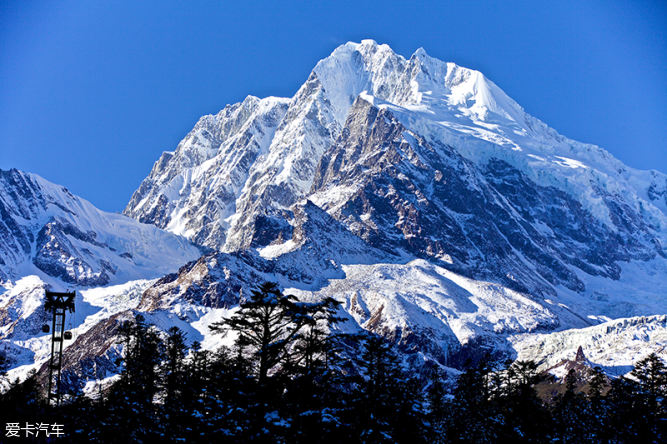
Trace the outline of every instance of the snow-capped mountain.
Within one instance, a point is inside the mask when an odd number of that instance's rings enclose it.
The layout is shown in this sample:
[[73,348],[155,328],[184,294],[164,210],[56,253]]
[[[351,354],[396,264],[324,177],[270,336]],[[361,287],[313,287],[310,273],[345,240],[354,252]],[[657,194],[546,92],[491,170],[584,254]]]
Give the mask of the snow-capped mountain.
[[[67,189],[49,182],[36,175],[12,169],[0,172],[0,313],[0,341],[13,367],[43,363],[50,354],[50,335],[42,332],[41,325],[50,323],[50,317],[43,308],[46,289],[61,291],[69,288],[77,290],[76,312],[70,315],[66,327],[83,332],[117,314],[136,307],[140,297],[124,297],[123,294],[135,294],[152,283],[143,279],[160,277],[167,273],[177,271],[180,266],[200,256],[202,251],[186,239],[122,215],[100,211],[87,201],[70,193]],[[113,284],[102,298],[82,299],[80,291],[90,287],[104,286]],[[97,362],[96,349],[89,347],[87,359]],[[110,337],[104,339],[113,347],[115,339]],[[103,360],[104,365],[109,366],[109,360]],[[100,291],[90,290],[93,295]]]
[[[45,339],[35,328],[43,280],[49,277],[84,286],[123,285],[85,290],[79,298],[85,309],[72,327],[76,340],[68,347],[77,359],[66,360],[77,384],[114,373],[110,358],[119,352],[112,338],[118,321],[139,310],[163,329],[176,324],[210,350],[231,339],[212,335],[207,325],[233,312],[244,291],[265,280],[275,281],[286,291],[308,300],[331,296],[341,301],[344,331],[371,330],[393,340],[413,364],[432,359],[445,366],[461,367],[466,358],[488,351],[510,358],[535,359],[555,365],[545,354],[559,345],[577,346],[606,327],[600,346],[621,340],[617,354],[585,353],[611,369],[616,358],[623,360],[623,341],[633,350],[637,344],[630,334],[649,327],[657,333],[639,337],[651,349],[665,354],[663,339],[667,327],[658,315],[667,313],[667,176],[659,172],[630,169],[601,148],[569,140],[530,115],[481,73],[430,57],[420,48],[408,59],[371,40],[344,44],[318,63],[293,98],[252,97],[201,119],[173,152],[164,152],[128,203],[124,216],[103,213],[42,178],[13,171],[2,173],[0,257],[7,289],[0,302],[6,306],[3,322],[14,326],[0,332],[24,363],[46,359]],[[203,248],[203,256],[180,235]],[[91,363],[97,370],[83,369],[81,362]],[[625,327],[611,328],[613,322],[625,322]]]
[[23,276],[35,274],[50,282],[81,287],[99,286],[142,278],[160,276],[199,256],[199,250],[187,240],[149,225],[139,223],[123,215],[102,212],[86,201],[72,194],[65,188],[51,183],[38,176],[13,169],[8,171],[0,171],[0,259],[0,281],[14,280]]
[[580,292],[587,290],[579,273],[619,279],[622,261],[645,260],[665,256],[667,236],[667,175],[630,169],[598,147],[569,140],[531,116],[481,73],[429,57],[421,48],[407,60],[387,47],[368,40],[341,46],[318,64],[292,99],[248,97],[244,102],[226,108],[216,115],[203,117],[173,153],[164,153],[128,204],[125,213],[143,222],[154,224],[208,246],[228,252],[263,246],[276,240],[266,237],[268,222],[276,234],[286,222],[272,214],[307,197],[372,245],[388,250],[401,249],[472,277],[493,280],[522,291],[554,295],[556,285]]

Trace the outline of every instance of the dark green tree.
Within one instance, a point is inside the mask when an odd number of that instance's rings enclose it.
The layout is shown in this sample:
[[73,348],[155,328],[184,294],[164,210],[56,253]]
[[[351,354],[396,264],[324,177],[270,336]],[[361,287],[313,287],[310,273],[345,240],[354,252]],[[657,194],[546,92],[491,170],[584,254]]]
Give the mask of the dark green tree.
[[408,375],[403,369],[396,353],[390,343],[378,335],[368,334],[363,341],[364,348],[357,362],[361,377],[352,396],[353,407],[351,411],[352,417],[347,419],[356,429],[355,434],[365,442],[420,442],[424,439],[423,434],[424,428],[423,393],[416,380]]
[[158,422],[153,402],[158,390],[158,367],[163,357],[163,343],[156,329],[145,322],[145,318],[138,313],[133,320],[122,322],[118,329],[120,340],[124,351],[123,356],[118,363],[121,368],[120,378],[110,391],[107,404],[108,414],[104,419],[104,423],[110,436],[124,436],[126,440],[144,441],[152,439],[157,439],[154,435]]
[[479,361],[476,365],[472,365],[458,377],[456,386],[453,392],[453,400],[448,404],[449,412],[448,418],[447,441],[476,442],[498,442],[499,434],[500,416],[492,399],[491,382],[493,378],[493,367],[488,356]]
[[186,407],[184,394],[186,387],[185,359],[187,348],[183,332],[178,327],[171,327],[164,342],[164,359],[159,368],[160,381],[159,385],[163,395],[163,401],[162,405],[163,417],[162,424],[165,436],[169,436],[173,439],[184,436],[184,428],[189,416]]
[[516,361],[506,368],[503,389],[494,399],[495,409],[499,412],[502,418],[498,425],[501,441],[509,441],[538,442],[543,441],[551,426],[549,413],[538,397],[534,387],[540,379],[537,372],[537,364],[532,361]]
[[443,442],[446,435],[447,419],[448,411],[446,397],[448,394],[445,384],[446,375],[438,368],[434,368],[430,374],[430,384],[427,388],[426,394],[426,398],[428,405],[428,410],[426,416],[426,420],[428,425],[427,430],[428,441],[434,443]]
[[233,331],[238,335],[237,345],[243,349],[250,350],[257,379],[260,385],[265,387],[269,372],[280,364],[285,365],[292,357],[293,346],[305,326],[316,327],[318,319],[329,311],[331,305],[336,303],[333,299],[328,298],[320,302],[312,303],[299,302],[295,296],[282,294],[275,283],[266,282],[252,292],[248,299],[240,302],[240,310],[230,318],[211,325],[211,330],[220,332]]
[[592,440],[606,441],[611,438],[607,425],[607,421],[609,414],[608,402],[603,395],[610,385],[608,379],[602,371],[600,367],[595,367],[592,372],[589,382],[588,397],[589,435]]
[[634,388],[635,411],[642,413],[645,420],[640,422],[640,436],[648,442],[658,442],[665,434],[667,430],[667,408],[665,401],[667,397],[667,369],[663,361],[654,352],[636,363],[630,375],[638,381]]
[[171,327],[168,331],[168,335],[165,342],[164,359],[161,367],[161,384],[164,391],[164,401],[165,407],[169,412],[182,402],[182,391],[184,387],[185,377],[184,371],[185,365],[185,357],[187,349],[183,332],[177,327]]
[[585,442],[588,436],[587,419],[587,401],[585,397],[581,392],[577,392],[578,380],[576,372],[573,368],[567,374],[565,380],[565,392],[557,397],[553,409],[555,433],[556,438],[563,442]]
[[127,388],[126,396],[144,405],[151,405],[158,389],[158,367],[163,357],[163,343],[156,329],[145,322],[145,318],[138,313],[133,321],[126,321],[119,328],[120,339],[125,351],[122,361],[122,368],[119,386]]
[[606,424],[612,442],[643,442],[637,440],[641,432],[643,422],[642,413],[637,411],[637,403],[635,398],[636,388],[636,383],[622,376],[611,381],[611,387],[606,397],[609,407],[609,412]]
[[342,377],[339,366],[342,357],[340,353],[340,341],[343,337],[331,332],[333,328],[340,319],[335,315],[339,304],[332,299],[326,299],[318,311],[313,313],[313,322],[305,326],[297,336],[291,349],[284,371],[286,378],[285,402],[291,415],[291,432],[298,436],[297,442],[311,442],[323,439],[338,441],[334,427],[337,422],[337,413],[341,405],[340,400],[343,387]]

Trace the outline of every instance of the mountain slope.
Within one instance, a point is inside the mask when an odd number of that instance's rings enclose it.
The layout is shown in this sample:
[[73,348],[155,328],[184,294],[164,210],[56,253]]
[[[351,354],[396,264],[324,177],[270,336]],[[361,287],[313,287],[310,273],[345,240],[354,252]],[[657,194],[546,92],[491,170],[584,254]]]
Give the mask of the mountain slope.
[[182,264],[199,256],[200,251],[186,240],[150,225],[142,224],[122,215],[102,212],[86,201],[73,195],[65,188],[51,183],[38,176],[13,169],[0,173],[0,280],[11,280],[31,274],[37,274],[50,282],[81,286],[97,286],[125,282],[132,279],[158,276],[177,269]]
[[559,284],[576,291],[584,291],[585,285],[577,276],[575,267],[589,274],[618,279],[620,274],[619,260],[647,260],[664,254],[657,236],[638,215],[623,207],[614,207],[614,217],[620,220],[612,229],[598,220],[572,197],[554,187],[540,186],[528,178],[527,174],[498,159],[492,159],[480,169],[449,146],[430,142],[406,128],[386,109],[379,109],[359,97],[350,110],[343,134],[323,156],[311,190],[311,199],[347,225],[372,245],[388,250],[399,247],[417,256],[445,262],[451,268],[477,278],[492,279],[526,292],[555,294],[551,286]]
[[664,357],[667,347],[667,316],[663,315],[619,319],[583,329],[570,330],[548,334],[516,335],[510,339],[518,355],[518,359],[533,359],[539,364],[541,369],[546,369],[574,356],[579,348],[583,350],[591,363],[602,367],[606,372],[614,376],[622,375],[632,370],[633,364],[654,352]]

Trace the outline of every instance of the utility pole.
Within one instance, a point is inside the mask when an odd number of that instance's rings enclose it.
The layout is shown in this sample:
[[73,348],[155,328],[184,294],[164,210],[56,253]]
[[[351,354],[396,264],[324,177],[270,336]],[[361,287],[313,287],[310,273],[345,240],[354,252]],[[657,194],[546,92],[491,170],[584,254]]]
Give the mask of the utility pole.
[[[52,323],[51,358],[49,364],[49,377],[48,400],[50,404],[59,405],[61,396],[60,389],[60,380],[62,364],[62,359],[63,341],[66,339],[71,339],[71,332],[64,332],[66,311],[75,312],[75,307],[74,302],[75,296],[75,292],[67,293],[63,293],[46,291],[45,310],[53,313]],[[44,330],[48,331],[48,325],[44,325]]]

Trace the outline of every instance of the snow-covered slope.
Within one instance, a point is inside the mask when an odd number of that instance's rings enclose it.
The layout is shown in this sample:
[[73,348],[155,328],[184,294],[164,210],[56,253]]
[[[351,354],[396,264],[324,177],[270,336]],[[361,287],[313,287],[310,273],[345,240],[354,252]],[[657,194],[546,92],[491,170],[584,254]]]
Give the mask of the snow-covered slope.
[[[65,328],[74,334],[72,340],[64,341],[66,367],[76,367],[78,371],[86,367],[76,378],[83,381],[88,380],[103,379],[116,373],[117,369],[113,358],[118,356],[119,348],[114,331],[108,330],[111,326],[116,327],[119,320],[131,319],[131,311],[139,304],[142,292],[155,281],[149,280],[128,281],[123,284],[78,291],[75,300],[75,312],[66,314]],[[0,344],[7,352],[10,364],[9,379],[24,378],[30,370],[39,368],[47,363],[51,352],[51,334],[41,332],[41,326],[51,322],[50,316],[43,310],[44,294],[47,284],[35,275],[25,277],[13,283],[0,297]],[[70,368],[66,377],[71,378],[75,376]]]
[[175,270],[186,262],[200,256],[199,250],[185,239],[159,229],[154,226],[140,223],[123,215],[102,212],[86,201],[72,194],[65,188],[51,183],[38,176],[13,169],[0,173],[0,280],[14,280],[23,276],[34,274],[55,285],[95,286],[126,282],[133,279],[156,277]]
[[151,223],[175,233],[189,237],[200,244],[218,247],[223,246],[228,224],[227,219],[236,212],[236,199],[251,175],[253,166],[267,155],[277,129],[288,108],[288,100],[270,97],[263,100],[249,95],[243,102],[226,107],[216,115],[203,116],[174,152],[165,152],[155,164],[151,173],[143,182],[130,201],[126,213],[143,222]]
[[[324,153],[314,180],[309,198],[374,246],[389,251],[400,248],[416,256],[439,262],[451,269],[479,279],[489,279],[535,295],[555,295],[558,285],[579,293],[589,290],[579,273],[618,280],[621,276],[620,261],[665,259],[659,235],[637,212],[624,203],[610,198],[607,204],[615,222],[611,227],[597,218],[572,196],[553,186],[543,186],[532,180],[529,174],[498,158],[493,158],[483,165],[478,165],[465,158],[453,147],[429,141],[400,123],[390,110],[376,107],[359,97],[350,110],[341,137]],[[665,282],[658,275],[653,282]]]
[[591,364],[599,366],[612,375],[622,375],[632,370],[633,364],[653,353],[665,357],[667,353],[667,315],[649,316],[617,319],[591,327],[544,334],[520,334],[510,338],[519,359],[536,361],[542,370],[555,365],[565,359],[572,359],[575,355],[580,346]]

